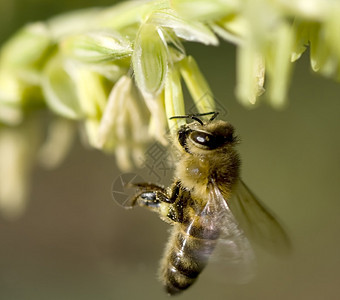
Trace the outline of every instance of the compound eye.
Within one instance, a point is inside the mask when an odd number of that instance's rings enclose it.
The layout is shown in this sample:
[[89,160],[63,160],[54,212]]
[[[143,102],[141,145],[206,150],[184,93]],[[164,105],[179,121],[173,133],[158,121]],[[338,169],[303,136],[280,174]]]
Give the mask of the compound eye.
[[206,147],[210,149],[214,149],[220,146],[221,145],[221,141],[219,141],[219,139],[212,135],[204,132],[199,131],[195,131],[191,133],[190,138],[196,143]]

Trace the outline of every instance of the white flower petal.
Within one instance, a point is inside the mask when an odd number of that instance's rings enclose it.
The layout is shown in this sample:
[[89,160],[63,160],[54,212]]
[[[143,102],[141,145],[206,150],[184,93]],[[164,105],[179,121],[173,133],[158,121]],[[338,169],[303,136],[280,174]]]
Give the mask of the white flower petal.
[[77,97],[80,108],[84,115],[88,116],[92,118],[100,118],[106,104],[108,95],[108,90],[105,84],[104,78],[98,73],[94,72],[90,69],[83,65],[73,61],[68,60],[65,64],[65,69],[72,79],[73,83],[74,83]]
[[47,139],[39,150],[38,157],[40,163],[46,168],[55,168],[61,164],[70,150],[75,138],[76,128],[76,124],[72,121],[62,118],[57,117],[51,120],[48,128]]
[[42,87],[47,104],[54,112],[64,117],[73,119],[77,119],[82,118],[84,114],[80,107],[74,83],[69,75],[64,68],[62,59],[56,54],[49,62],[46,67],[44,71],[42,82]]
[[143,95],[146,104],[151,114],[150,119],[148,132],[149,136],[154,138],[164,145],[168,145],[168,141],[166,135],[167,122],[166,117],[164,105],[164,97],[162,93],[157,96],[153,96],[149,94]]
[[26,85],[19,79],[16,73],[11,70],[5,69],[7,68],[3,68],[1,69],[0,70],[0,101],[10,105],[20,105]]
[[280,9],[285,11],[288,15],[292,15],[297,16],[306,20],[321,20],[326,17],[330,7],[332,6],[332,2],[336,2],[337,1],[319,0],[280,0]]
[[114,86],[108,98],[108,101],[104,110],[103,116],[102,116],[98,130],[97,143],[97,148],[103,148],[106,143],[111,139],[115,131],[116,126],[118,126],[117,121],[117,117],[121,114],[123,110],[124,102],[130,96],[130,92],[132,83],[131,78],[127,76],[122,76],[118,82]]
[[84,139],[89,146],[96,148],[98,147],[98,140],[97,142],[99,124],[100,124],[98,120],[93,118],[86,118],[84,122],[84,129],[85,133],[84,135]]
[[169,10],[156,11],[149,17],[148,22],[162,27],[169,28],[173,30],[177,36],[188,41],[193,41],[200,42],[207,45],[218,45],[218,40],[212,31],[206,26],[199,22],[186,20],[177,15],[175,11],[168,9]]
[[225,40],[236,45],[240,45],[243,43],[243,39],[239,36],[231,32],[219,25],[214,23],[211,23],[210,26],[216,34]]
[[292,67],[291,58],[292,47],[294,35],[291,26],[285,23],[283,23],[277,28],[276,32],[275,37],[272,42],[273,44],[271,47],[270,59],[267,58],[266,62],[268,75],[269,79],[269,86],[268,91],[269,97],[271,104],[277,108],[281,108],[285,105],[286,101],[286,94],[288,87]]
[[128,73],[129,67],[130,66],[124,67],[123,68],[120,64],[119,66],[115,64],[111,63],[104,63],[98,64],[92,63],[94,64],[87,64],[88,69],[101,75],[111,81],[114,82],[118,81],[120,77]]
[[312,69],[316,72],[319,72],[326,76],[333,76],[337,74],[338,66],[338,62],[339,60],[334,52],[333,54],[329,44],[325,38],[325,33],[324,29],[318,24],[312,27],[310,31],[310,57]]
[[38,116],[32,115],[29,119],[25,120],[22,124],[16,127],[1,127],[0,130],[0,210],[3,215],[10,219],[15,219],[21,216],[25,209],[29,190],[30,178],[34,163],[37,149],[40,142],[42,125],[38,122]]
[[82,33],[97,27],[98,22],[103,9],[101,8],[88,8],[80,10],[59,15],[52,18],[46,22],[50,32],[51,36],[56,40],[60,40],[70,35]]
[[237,77],[236,94],[238,98],[243,104],[247,106],[251,106],[255,104],[258,96],[260,96],[264,91],[263,85],[264,83],[265,66],[263,57],[254,49],[248,45],[243,45],[238,48],[237,55]]
[[293,62],[299,59],[301,56],[305,51],[306,50],[309,43],[309,34],[310,26],[309,26],[305,23],[301,22],[297,20],[294,20],[292,30],[295,31],[295,40],[293,41],[292,50],[291,61]]
[[183,17],[190,19],[206,21],[214,20],[222,18],[226,15],[235,13],[240,5],[240,1],[236,0],[209,0],[211,1],[203,0],[172,0],[171,3],[173,8]]
[[116,161],[118,166],[122,171],[126,172],[132,169],[132,163],[130,157],[130,153],[128,145],[127,145],[123,142],[121,142],[121,143],[117,145],[115,149]]

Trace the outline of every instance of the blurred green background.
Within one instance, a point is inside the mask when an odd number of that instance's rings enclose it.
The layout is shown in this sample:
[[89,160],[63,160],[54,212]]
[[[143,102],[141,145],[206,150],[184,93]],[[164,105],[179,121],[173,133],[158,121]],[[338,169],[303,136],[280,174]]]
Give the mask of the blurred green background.
[[[233,93],[235,85],[235,48],[223,42],[219,48],[207,47],[187,43],[187,51],[195,57],[215,93],[216,99],[228,109],[227,119],[235,126],[243,142],[239,147],[243,162],[242,170],[243,178],[268,207],[273,210],[285,226],[292,240],[294,249],[291,257],[282,260],[265,253],[259,253],[259,264],[256,277],[249,284],[237,285],[227,282],[230,275],[219,273],[211,265],[202,275],[194,286],[178,298],[183,299],[207,298],[212,299],[339,299],[340,265],[340,194],[339,190],[340,166],[340,136],[339,132],[340,84],[311,73],[307,54],[296,64],[289,96],[289,105],[285,110],[277,111],[264,103],[254,110],[247,110],[236,101]],[[84,149],[78,140],[66,160],[56,171],[46,171],[37,167],[34,173],[32,191],[27,212],[22,218],[12,223],[0,218],[0,299],[68,299],[168,299],[156,278],[158,263],[167,239],[169,226],[161,221],[156,215],[141,209],[127,211],[116,205],[111,197],[111,183],[121,173],[115,166],[114,158],[93,150]],[[31,21],[43,20],[55,14],[82,7],[113,4],[113,1],[62,1],[24,0],[8,1],[0,0],[0,41],[2,42],[24,24]]]

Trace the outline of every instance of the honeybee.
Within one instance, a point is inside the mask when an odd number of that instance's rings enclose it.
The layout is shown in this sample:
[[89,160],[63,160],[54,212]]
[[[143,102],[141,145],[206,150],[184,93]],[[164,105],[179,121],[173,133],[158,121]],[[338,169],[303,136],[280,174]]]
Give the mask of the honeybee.
[[[257,199],[240,178],[240,160],[239,155],[235,148],[238,143],[238,139],[235,135],[233,126],[229,123],[221,120],[216,120],[217,112],[210,113],[175,116],[170,119],[185,118],[193,120],[192,123],[184,125],[179,129],[173,142],[178,151],[179,158],[176,165],[174,182],[171,187],[165,188],[157,184],[145,183],[133,184],[137,191],[129,204],[130,207],[137,205],[147,208],[158,213],[163,220],[173,225],[173,229],[160,266],[160,278],[168,294],[173,295],[180,293],[192,285],[206,266],[211,255],[218,243],[234,255],[229,258],[245,262],[253,255],[249,240],[259,243],[270,249],[284,251],[289,250],[289,241],[285,232],[273,216]],[[204,121],[199,118],[206,115],[212,115],[208,121]]]

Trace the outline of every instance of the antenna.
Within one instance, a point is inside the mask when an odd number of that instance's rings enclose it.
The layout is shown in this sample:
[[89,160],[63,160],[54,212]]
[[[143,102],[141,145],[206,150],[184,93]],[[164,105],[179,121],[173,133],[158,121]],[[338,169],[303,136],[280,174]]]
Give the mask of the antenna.
[[202,125],[203,125],[203,121],[198,117],[209,115],[213,114],[212,115],[212,116],[209,120],[209,122],[213,121],[217,116],[220,113],[218,112],[209,112],[207,113],[203,113],[191,114],[180,116],[175,116],[168,118],[170,119],[174,119],[183,118],[190,119],[194,120],[198,122]]

